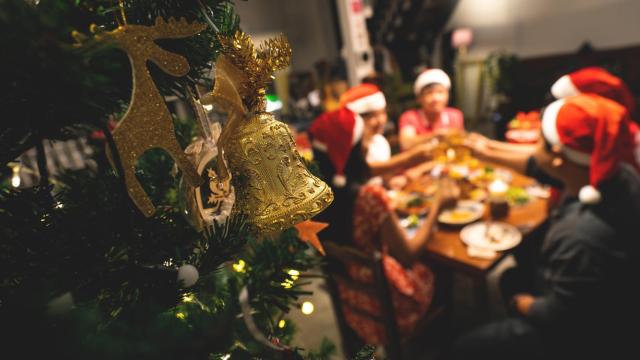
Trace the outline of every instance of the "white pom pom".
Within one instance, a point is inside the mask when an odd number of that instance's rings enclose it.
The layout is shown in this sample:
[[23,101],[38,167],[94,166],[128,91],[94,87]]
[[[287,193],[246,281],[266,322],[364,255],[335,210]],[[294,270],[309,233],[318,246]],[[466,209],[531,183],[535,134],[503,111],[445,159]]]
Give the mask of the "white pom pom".
[[601,194],[597,189],[590,185],[589,185],[582,187],[579,193],[579,201],[585,204],[595,204],[600,202],[601,200]]
[[347,181],[346,177],[343,175],[336,174],[333,178],[333,183],[336,187],[341,188],[345,186]]
[[67,292],[51,300],[47,305],[47,312],[48,314],[57,316],[62,315],[70,311],[74,306],[74,302],[72,294],[69,292]]
[[177,279],[184,287],[191,287],[198,281],[199,275],[197,268],[189,264],[179,266],[178,270]]

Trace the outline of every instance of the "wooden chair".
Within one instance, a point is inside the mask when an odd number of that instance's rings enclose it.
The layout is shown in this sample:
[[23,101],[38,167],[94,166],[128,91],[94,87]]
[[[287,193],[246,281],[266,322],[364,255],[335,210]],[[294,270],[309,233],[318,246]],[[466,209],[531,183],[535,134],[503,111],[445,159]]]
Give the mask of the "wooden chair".
[[[396,318],[391,296],[391,291],[384,271],[381,252],[377,251],[370,255],[350,246],[339,245],[333,242],[324,242],[326,253],[325,272],[328,276],[327,282],[332,300],[342,338],[345,356],[352,356],[364,345],[362,341],[347,324],[343,312],[343,304],[339,296],[337,280],[349,287],[364,292],[379,300],[381,312],[381,316],[374,316],[351,306],[352,311],[383,325],[386,333],[387,343],[383,345],[389,359],[403,359],[404,346],[415,336],[409,336],[405,338],[401,338],[396,322]],[[375,281],[371,284],[354,281],[346,273],[346,263],[356,263],[372,269]],[[419,335],[442,312],[442,308],[433,305],[416,327],[413,335]]]

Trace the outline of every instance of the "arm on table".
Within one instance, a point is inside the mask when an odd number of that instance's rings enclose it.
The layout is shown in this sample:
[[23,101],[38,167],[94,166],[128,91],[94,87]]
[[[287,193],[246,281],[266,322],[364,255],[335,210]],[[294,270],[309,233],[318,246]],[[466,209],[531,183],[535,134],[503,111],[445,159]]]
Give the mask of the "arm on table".
[[442,181],[441,184],[432,204],[427,217],[414,236],[410,239],[400,224],[398,216],[394,213],[389,216],[382,225],[380,237],[389,247],[391,254],[401,262],[406,265],[413,263],[421,254],[425,250],[427,241],[430,237],[436,219],[441,208],[448,205],[456,199],[459,191],[452,182]]
[[433,149],[433,145],[429,144],[422,144],[409,150],[400,153],[391,157],[389,160],[380,162],[374,162],[368,163],[371,175],[376,176],[391,172],[395,172],[403,168],[410,167],[425,161],[431,157],[431,153]]
[[471,134],[465,141],[466,146],[470,148],[475,156],[481,160],[508,167],[522,174],[526,174],[528,161],[532,154],[535,147],[530,146],[516,145],[490,140],[483,136],[478,134]]
[[401,148],[405,150],[410,149],[417,145],[427,142],[434,138],[434,134],[417,134],[415,128],[412,126],[405,126],[401,128],[399,136],[399,141]]

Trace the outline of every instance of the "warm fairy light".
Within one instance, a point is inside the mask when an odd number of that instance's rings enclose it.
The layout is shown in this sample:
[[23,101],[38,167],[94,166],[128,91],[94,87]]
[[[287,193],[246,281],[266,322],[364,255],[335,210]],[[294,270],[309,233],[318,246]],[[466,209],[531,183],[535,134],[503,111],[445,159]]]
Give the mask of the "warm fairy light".
[[289,274],[292,280],[297,280],[300,274],[300,272],[298,270],[292,269],[288,271],[288,276]]
[[237,261],[239,262],[233,264],[232,266],[233,270],[237,272],[244,273],[246,270],[246,262],[243,260],[241,259]]
[[288,279],[285,280],[285,281],[281,283],[281,287],[282,285],[285,289],[289,289],[293,287],[294,283],[292,280]]
[[182,298],[182,301],[186,303],[190,303],[195,301],[195,295],[192,293],[187,293],[189,294],[184,294]]
[[283,319],[281,319],[278,323],[278,328],[282,329],[283,328],[286,326],[286,321]]
[[16,188],[20,186],[21,182],[20,173],[20,165],[17,165],[12,168],[12,172],[11,185]]
[[58,201],[57,203],[56,201],[55,208],[57,209],[61,209],[65,206],[64,205],[62,202]]
[[166,267],[171,267],[173,264],[173,260],[174,259],[170,258],[162,263]]
[[301,310],[303,314],[308,315],[312,314],[314,310],[314,304],[308,301],[305,301],[302,305]]
[[182,312],[178,312],[177,314],[176,312],[176,317],[179,319],[184,320],[186,318],[186,314]]

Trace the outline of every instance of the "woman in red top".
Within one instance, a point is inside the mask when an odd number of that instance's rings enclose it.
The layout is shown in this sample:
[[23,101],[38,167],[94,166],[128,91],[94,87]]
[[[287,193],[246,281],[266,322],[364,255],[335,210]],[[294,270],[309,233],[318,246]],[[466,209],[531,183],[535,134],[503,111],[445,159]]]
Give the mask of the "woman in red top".
[[[379,250],[383,253],[383,267],[389,284],[398,330],[402,336],[411,332],[430,306],[434,295],[434,275],[426,265],[416,260],[423,251],[438,213],[444,202],[453,199],[457,190],[451,183],[442,183],[429,211],[429,215],[419,227],[415,235],[410,238],[401,226],[393,205],[384,188],[375,184],[368,184],[361,187],[355,205],[353,229],[353,246],[367,252]],[[342,310],[347,323],[363,340],[370,344],[384,344],[386,340],[386,333],[382,323],[371,320],[371,315],[381,317],[380,300],[337,280],[339,293],[343,306]],[[348,275],[352,280],[362,283],[372,283],[375,278],[371,268],[363,266],[358,263],[347,264]]]
[[[382,186],[366,182],[373,176],[396,172],[427,158],[427,144],[415,147],[409,151],[393,156],[384,161],[367,161],[370,147],[375,144],[372,140],[378,132],[379,116],[385,117],[386,100],[378,88],[372,85],[363,84],[350,89],[344,97],[344,108],[335,112],[323,114],[315,120],[310,129],[314,154],[323,175],[332,186],[335,198],[334,203],[317,217],[332,224],[323,235],[330,234],[330,240],[345,242],[366,252],[378,250],[384,254],[383,265],[390,287],[398,326],[401,333],[409,333],[429,307],[433,296],[434,284],[433,274],[426,265],[417,262],[417,258],[422,254],[438,212],[443,202],[452,198],[455,188],[450,184],[443,185],[432,203],[429,214],[414,236],[409,237],[401,226],[393,205]],[[337,280],[346,322],[367,343],[380,344],[385,342],[386,335],[382,325],[361,314],[380,315],[380,300]],[[358,282],[365,283],[374,281],[371,270],[353,262],[347,266],[349,277]]]
[[410,148],[417,144],[422,143],[430,139],[435,132],[446,130],[464,130],[464,122],[462,112],[455,108],[447,107],[451,82],[449,78],[445,72],[439,69],[430,69],[419,75],[414,84],[414,90],[418,102],[421,107],[418,109],[412,109],[407,111],[402,114],[399,120],[399,134],[401,147],[404,149]]

